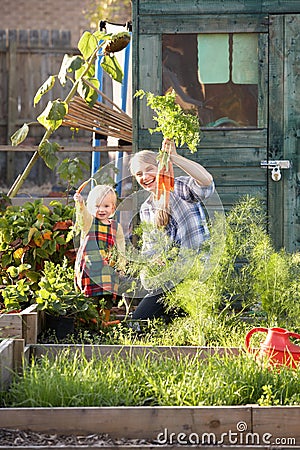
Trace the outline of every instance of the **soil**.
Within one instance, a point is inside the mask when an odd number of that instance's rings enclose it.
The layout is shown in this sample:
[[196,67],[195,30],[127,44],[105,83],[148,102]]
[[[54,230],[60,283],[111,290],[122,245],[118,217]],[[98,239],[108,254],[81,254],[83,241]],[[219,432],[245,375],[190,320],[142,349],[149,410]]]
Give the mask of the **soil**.
[[11,448],[20,447],[60,447],[58,448],[67,447],[114,447],[118,448],[123,447],[128,447],[143,448],[152,447],[152,443],[148,441],[144,440],[133,439],[129,440],[124,438],[118,439],[112,439],[109,435],[105,434],[78,435],[67,435],[47,434],[30,431],[23,431],[15,429],[0,428],[0,447],[13,447]]

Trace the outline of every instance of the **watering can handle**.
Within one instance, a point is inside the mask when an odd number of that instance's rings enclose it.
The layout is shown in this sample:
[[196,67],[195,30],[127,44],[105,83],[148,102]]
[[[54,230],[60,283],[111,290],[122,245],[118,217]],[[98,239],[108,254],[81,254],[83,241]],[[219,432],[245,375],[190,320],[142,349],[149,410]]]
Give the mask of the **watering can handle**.
[[257,332],[264,332],[268,333],[268,329],[266,328],[260,327],[256,327],[249,331],[247,335],[246,334],[245,343],[246,349],[249,351],[251,351],[250,346],[250,340],[253,334]]
[[297,339],[300,339],[300,334],[292,332],[289,332],[289,337],[293,337]]

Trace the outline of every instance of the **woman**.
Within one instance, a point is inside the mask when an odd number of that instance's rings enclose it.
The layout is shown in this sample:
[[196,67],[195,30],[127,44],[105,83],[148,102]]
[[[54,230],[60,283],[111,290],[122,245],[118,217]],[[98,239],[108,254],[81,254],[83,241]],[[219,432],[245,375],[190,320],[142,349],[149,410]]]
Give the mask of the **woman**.
[[[174,142],[166,139],[162,143],[162,150],[169,152],[171,163],[176,165],[185,172],[186,176],[175,177],[174,191],[170,193],[169,206],[167,210],[156,200],[156,192],[157,184],[156,177],[158,169],[157,154],[151,151],[144,150],[134,154],[130,162],[130,171],[142,188],[149,192],[149,196],[140,208],[140,217],[142,222],[146,222],[154,225],[158,228],[162,228],[172,244],[178,248],[199,252],[204,241],[209,238],[209,232],[204,213],[202,202],[212,195],[214,191],[214,184],[212,176],[202,165],[177,154]],[[143,319],[161,317],[166,313],[162,302],[163,294],[157,291],[152,291],[144,297],[133,314],[132,319]],[[151,233],[145,233],[142,251],[145,256],[153,257],[157,249]]]

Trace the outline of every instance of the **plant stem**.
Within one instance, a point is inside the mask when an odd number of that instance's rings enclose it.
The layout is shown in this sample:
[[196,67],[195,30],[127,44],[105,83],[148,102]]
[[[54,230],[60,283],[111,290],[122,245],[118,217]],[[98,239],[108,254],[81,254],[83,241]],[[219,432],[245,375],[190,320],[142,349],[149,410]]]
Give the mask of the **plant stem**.
[[[22,173],[18,175],[15,181],[11,187],[8,193],[8,197],[12,198],[16,196],[25,181],[29,175],[34,165],[37,161],[39,157],[39,151],[35,151],[35,152],[27,165]],[[103,44],[97,46],[87,62],[86,68],[79,78],[75,82],[72,88],[66,97],[64,101],[65,103],[69,104],[72,99],[75,95],[77,91],[78,84],[84,77],[88,72],[99,50]],[[45,133],[40,143],[39,147],[45,142],[49,139],[54,130],[50,129],[45,132]],[[90,88],[92,83],[89,83]]]

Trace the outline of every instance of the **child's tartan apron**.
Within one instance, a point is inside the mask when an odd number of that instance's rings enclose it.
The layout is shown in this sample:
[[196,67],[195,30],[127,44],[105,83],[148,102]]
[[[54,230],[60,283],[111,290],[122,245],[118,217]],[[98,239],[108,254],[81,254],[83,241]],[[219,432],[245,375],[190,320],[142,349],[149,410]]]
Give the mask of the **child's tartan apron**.
[[75,277],[76,283],[81,290],[86,296],[90,297],[111,294],[117,294],[118,290],[118,276],[114,268],[109,265],[108,258],[110,251],[116,244],[117,222],[113,219],[109,225],[102,224],[98,219],[94,218],[92,224],[91,228],[81,244],[77,254],[75,265]]

